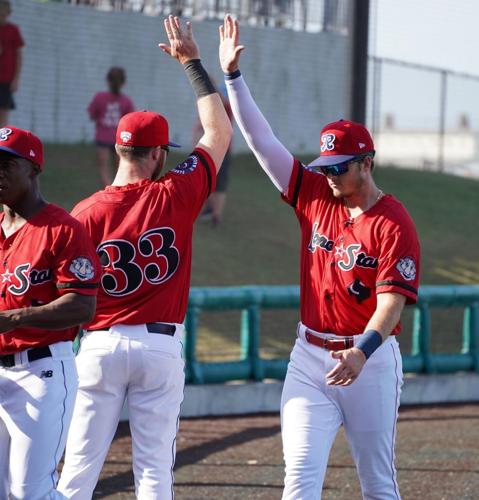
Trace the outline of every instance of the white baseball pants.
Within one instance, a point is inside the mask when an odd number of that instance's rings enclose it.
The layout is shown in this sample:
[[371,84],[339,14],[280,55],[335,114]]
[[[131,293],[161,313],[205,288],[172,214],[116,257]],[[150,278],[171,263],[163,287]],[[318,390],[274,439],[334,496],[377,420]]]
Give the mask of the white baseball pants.
[[282,500],[307,500],[320,499],[330,451],[339,428],[343,425],[357,470],[364,500],[400,500],[396,476],[394,446],[396,434],[396,425],[402,382],[402,363],[398,343],[394,337],[390,337],[373,354],[366,363],[359,376],[349,387],[326,386],[325,376],[338,362],[331,358],[329,351],[308,343],[304,337],[304,326],[300,325],[296,342],[291,355],[282,395],[281,412],[282,439],[285,464],[285,485]]
[[137,498],[147,500],[167,500],[173,498],[173,469],[176,451],[176,436],[184,387],[184,363],[181,356],[183,325],[178,325],[174,336],[147,332],[146,325],[115,325],[108,331],[87,332],[81,341],[80,351],[76,358],[79,378],[79,387],[71,426],[66,445],[65,462],[58,486],[59,491],[72,500],[90,500],[116,429],[125,399],[127,399],[133,451],[133,468]]
[[56,469],[63,453],[74,404],[78,380],[71,342],[60,342],[49,346],[52,356],[28,362],[27,351],[15,354],[15,367],[0,368],[0,499],[26,500],[65,499],[63,495],[56,491],[57,475]]

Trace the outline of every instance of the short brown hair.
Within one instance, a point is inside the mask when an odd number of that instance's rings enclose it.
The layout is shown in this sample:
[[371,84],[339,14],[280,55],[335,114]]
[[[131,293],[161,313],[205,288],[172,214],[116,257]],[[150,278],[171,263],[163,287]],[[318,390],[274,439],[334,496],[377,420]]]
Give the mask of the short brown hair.
[[130,161],[141,160],[147,157],[152,149],[156,149],[153,147],[131,146],[125,146],[116,144],[115,149],[118,155]]

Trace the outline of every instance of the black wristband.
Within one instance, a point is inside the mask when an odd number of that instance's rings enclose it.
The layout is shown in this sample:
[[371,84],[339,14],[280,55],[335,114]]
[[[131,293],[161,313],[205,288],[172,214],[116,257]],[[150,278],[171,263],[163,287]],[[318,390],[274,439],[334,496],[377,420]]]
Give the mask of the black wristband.
[[226,81],[227,80],[232,80],[237,78],[242,75],[239,69],[237,69],[237,70],[231,73],[225,73],[224,77]]
[[208,74],[202,65],[200,59],[192,59],[184,64],[184,69],[187,76],[197,97],[200,98],[217,92],[213,84],[212,83]]

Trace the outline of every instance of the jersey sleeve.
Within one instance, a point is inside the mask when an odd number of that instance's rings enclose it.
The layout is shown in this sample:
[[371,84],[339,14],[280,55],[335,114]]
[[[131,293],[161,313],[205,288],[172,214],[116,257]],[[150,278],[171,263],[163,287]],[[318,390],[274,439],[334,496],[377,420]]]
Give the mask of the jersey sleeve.
[[314,199],[330,196],[330,189],[327,183],[326,177],[322,174],[311,170],[303,165],[299,160],[295,159],[291,175],[287,189],[281,196],[284,201],[293,207],[298,215],[303,212],[310,202]]
[[97,295],[101,273],[101,265],[97,256],[92,242],[82,225],[77,221],[73,220],[70,226],[62,232],[62,238],[58,238],[53,256],[54,260],[54,277],[59,294],[64,294],[73,292],[85,295]]
[[172,196],[177,200],[178,204],[185,208],[196,218],[202,208],[205,201],[208,197],[216,189],[216,169],[213,161],[209,154],[204,150],[200,148],[195,148],[188,158],[169,171],[165,178],[165,185],[170,191]]
[[420,260],[420,248],[417,233],[413,221],[406,212],[400,221],[393,224],[388,224],[387,233],[382,240],[380,246],[380,255],[378,261],[378,269],[376,285],[376,294],[391,292],[400,294],[406,296],[406,304],[413,304],[417,302],[419,282]]

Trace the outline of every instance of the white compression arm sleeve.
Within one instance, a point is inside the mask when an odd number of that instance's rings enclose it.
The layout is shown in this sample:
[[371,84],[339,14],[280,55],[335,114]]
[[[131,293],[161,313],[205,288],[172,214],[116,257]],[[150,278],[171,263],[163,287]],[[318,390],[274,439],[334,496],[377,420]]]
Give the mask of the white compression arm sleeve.
[[294,157],[275,136],[269,124],[257,106],[242,76],[229,80],[225,80],[229,98],[234,117],[248,145],[253,152],[261,166],[280,192],[286,192],[294,164]]

